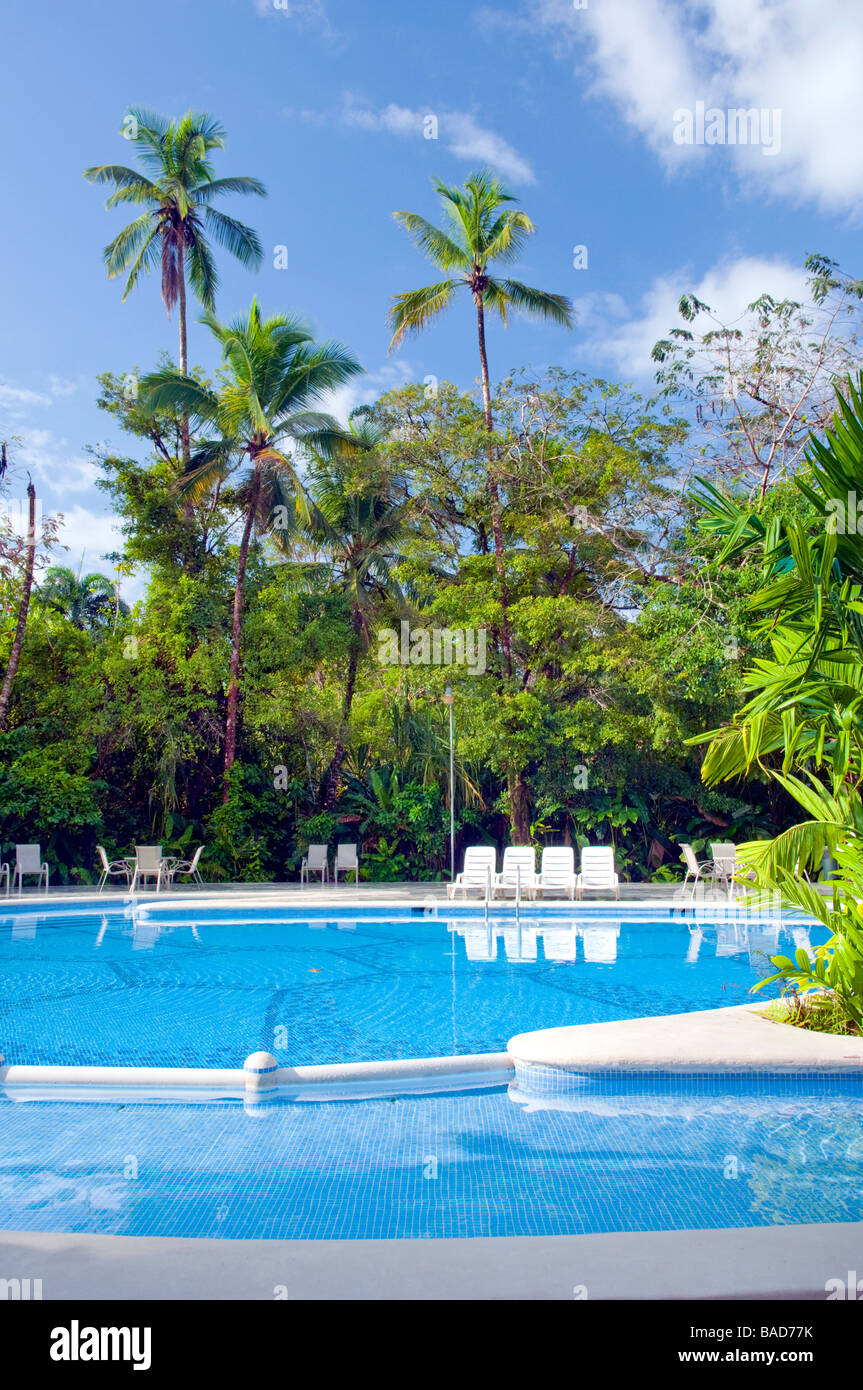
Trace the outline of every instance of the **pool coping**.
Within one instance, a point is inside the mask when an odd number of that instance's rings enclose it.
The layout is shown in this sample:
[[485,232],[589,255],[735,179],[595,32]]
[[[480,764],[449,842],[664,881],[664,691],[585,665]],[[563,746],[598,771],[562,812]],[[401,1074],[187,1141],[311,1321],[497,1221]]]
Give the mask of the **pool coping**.
[[[337,909],[364,915],[379,911],[399,917],[422,912],[430,916],[486,914],[483,897],[447,899],[443,883],[411,885],[295,885],[231,885],[175,888],[169,892],[139,891],[133,894],[122,888],[100,894],[94,889],[77,888],[46,892],[35,889],[0,897],[0,915],[46,911],[56,912],[73,907],[144,909],[159,908],[169,913],[218,908],[229,910],[253,908],[265,911],[290,909],[315,914]],[[520,910],[524,916],[562,913],[579,916],[592,910],[611,917],[622,913],[676,910],[707,915],[747,915],[746,897],[730,899],[723,893],[702,897],[684,896],[679,884],[666,892],[637,894],[642,885],[627,885],[629,891],[618,900],[607,895],[575,901],[565,897],[521,901]],[[515,898],[496,898],[488,904],[489,915],[516,913]],[[801,915],[785,909],[786,916]],[[395,887],[398,892],[387,892],[386,887]]]
[[835,1223],[533,1237],[325,1240],[172,1238],[0,1230],[0,1272],[6,1279],[39,1280],[43,1300],[272,1301],[341,1300],[578,1301],[633,1300],[825,1300],[829,1281],[844,1284],[860,1263],[863,1223]]

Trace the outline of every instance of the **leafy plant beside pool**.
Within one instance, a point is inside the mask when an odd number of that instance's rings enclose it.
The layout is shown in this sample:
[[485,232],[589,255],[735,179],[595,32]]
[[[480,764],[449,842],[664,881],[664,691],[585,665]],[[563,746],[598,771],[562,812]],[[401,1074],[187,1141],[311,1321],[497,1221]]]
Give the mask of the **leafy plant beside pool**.
[[[703,778],[711,785],[741,775],[755,775],[778,784],[810,817],[771,840],[750,842],[738,851],[757,889],[780,894],[784,905],[800,910],[826,927],[831,936],[810,955],[804,950],[773,957],[776,973],[769,978],[792,994],[785,1021],[810,1028],[823,1024],[825,1031],[863,1032],[863,806],[860,789],[863,778],[863,541],[855,524],[845,525],[846,514],[863,480],[863,379],[862,375],[837,391],[838,411],[823,440],[812,438],[808,451],[809,481],[796,480],[822,524],[806,529],[798,519],[779,518],[771,524],[711,486],[704,484],[705,529],[725,537],[724,558],[761,547],[765,581],[749,602],[756,633],[768,641],[773,655],[756,661],[743,681],[751,696],[732,724],[697,741],[711,740],[703,766]],[[804,874],[819,865],[826,850],[836,863],[829,897],[817,892]]]

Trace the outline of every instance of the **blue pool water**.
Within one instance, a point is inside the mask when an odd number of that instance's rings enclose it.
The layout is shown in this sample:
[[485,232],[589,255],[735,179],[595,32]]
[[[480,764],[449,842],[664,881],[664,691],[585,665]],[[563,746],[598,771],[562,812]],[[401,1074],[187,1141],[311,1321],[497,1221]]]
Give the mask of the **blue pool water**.
[[612,1077],[593,1079],[589,1092],[560,1109],[538,1108],[500,1088],[482,1092],[331,1103],[275,1102],[261,1114],[247,1115],[240,1101],[215,1104],[0,1102],[0,1205],[5,1229],[196,1237],[327,1239],[517,1236],[734,1227],[863,1219],[863,1084],[856,1078],[645,1078],[620,1090]]
[[697,928],[667,912],[647,921],[561,916],[492,919],[487,930],[481,918],[299,916],[271,909],[243,918],[234,910],[125,909],[118,904],[96,912],[87,906],[50,913],[18,908],[0,916],[0,1052],[9,1063],[238,1067],[253,1050],[270,1050],[285,1065],[502,1051],[513,1034],[538,1028],[657,1015],[745,1003],[752,985],[768,972],[768,954],[797,945],[791,929],[704,922]]

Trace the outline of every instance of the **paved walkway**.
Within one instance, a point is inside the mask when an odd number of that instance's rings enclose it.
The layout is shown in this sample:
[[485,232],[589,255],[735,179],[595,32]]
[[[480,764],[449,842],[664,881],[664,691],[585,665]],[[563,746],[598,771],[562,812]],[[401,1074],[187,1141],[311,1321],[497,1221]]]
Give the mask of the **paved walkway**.
[[43,1299],[194,1300],[530,1300],[825,1299],[828,1280],[846,1281],[849,1270],[860,1269],[863,1223],[832,1224],[574,1236],[482,1239],[314,1241],[181,1239],[17,1232],[0,1232],[0,1278],[41,1279]]

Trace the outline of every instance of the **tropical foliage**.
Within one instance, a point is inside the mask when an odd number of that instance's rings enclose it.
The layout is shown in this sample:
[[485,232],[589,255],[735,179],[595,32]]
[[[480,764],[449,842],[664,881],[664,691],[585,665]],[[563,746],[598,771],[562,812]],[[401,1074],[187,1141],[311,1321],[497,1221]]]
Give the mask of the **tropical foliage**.
[[[779,784],[809,816],[771,840],[742,846],[741,856],[762,888],[774,891],[828,928],[829,940],[811,957],[804,951],[775,959],[779,979],[796,991],[831,990],[857,1028],[863,1026],[863,801],[860,794],[863,783],[863,540],[856,524],[856,494],[863,481],[863,379],[848,379],[838,393],[838,412],[823,439],[812,438],[808,452],[809,471],[797,484],[812,509],[812,525],[779,517],[770,523],[710,487],[704,497],[707,530],[726,536],[724,554],[731,557],[757,545],[763,556],[765,582],[750,601],[756,624],[770,641],[771,654],[757,661],[743,682],[750,697],[731,724],[714,734],[703,765],[704,780],[715,783],[758,770]],[[803,872],[816,869],[826,851],[837,863],[830,898],[824,898],[807,883]]]
[[[255,880],[295,875],[308,842],[359,839],[364,876],[434,878],[448,872],[450,781],[448,686],[454,695],[454,807],[458,842],[610,843],[626,878],[681,878],[680,841],[749,840],[753,873],[800,894],[797,862],[815,867],[825,846],[840,867],[834,896],[810,905],[833,934],[822,967],[837,995],[856,997],[854,911],[846,906],[858,864],[863,557],[857,532],[829,524],[861,475],[859,388],[845,390],[834,430],[806,452],[804,435],[824,423],[825,394],[839,370],[859,369],[859,286],[821,256],[810,263],[815,309],[760,299],[736,323],[703,325],[710,308],[684,295],[682,327],[657,344],[658,394],[648,400],[625,384],[556,368],[491,376],[486,322],[525,313],[565,328],[575,321],[567,298],[510,277],[536,228],[495,176],[478,171],[460,188],[437,182],[444,224],[402,211],[397,220],[440,271],[434,284],[395,295],[389,312],[394,348],[467,293],[480,352],[477,392],[444,380],[402,386],[338,420],[331,404],[362,370],[347,346],[316,340],[301,315],[278,306],[225,319],[216,313],[215,246],[254,270],[262,256],[257,234],[216,207],[224,194],[264,194],[257,179],[217,176],[211,157],[225,145],[222,127],[205,113],[172,120],[134,109],[124,126],[139,166],[99,165],[85,175],[140,213],[105,249],[106,267],[131,290],[144,270],[160,268],[165,308],[179,308],[180,351],[139,370],[135,353],[100,378],[99,405],[124,444],[93,454],[123,537],[111,574],[75,572],[53,553],[56,521],[44,521],[39,545],[0,527],[0,842],[40,841],[56,878],[92,882],[96,842],[114,854],[153,836],[178,853],[204,839],[210,877]],[[187,359],[186,280],[204,309],[201,342],[216,349],[208,372]],[[3,445],[0,482],[4,502],[22,481]],[[694,491],[688,481],[706,462],[712,478]],[[706,756],[696,737],[714,729]]]

